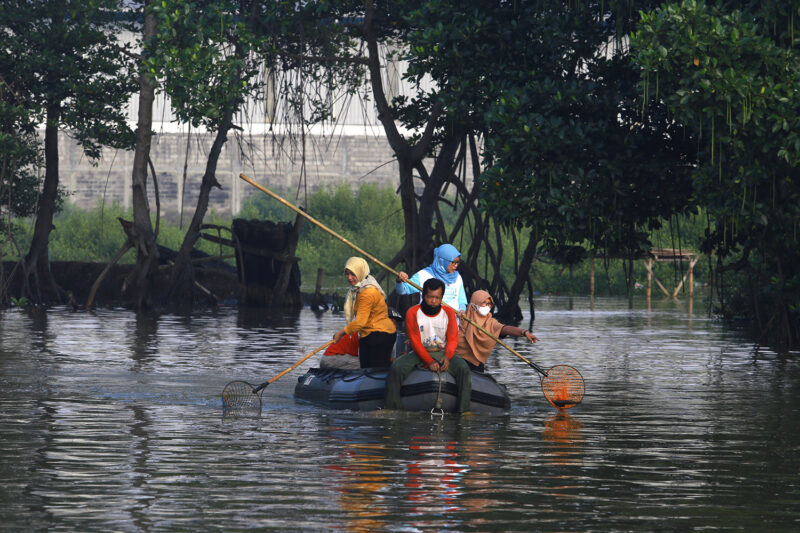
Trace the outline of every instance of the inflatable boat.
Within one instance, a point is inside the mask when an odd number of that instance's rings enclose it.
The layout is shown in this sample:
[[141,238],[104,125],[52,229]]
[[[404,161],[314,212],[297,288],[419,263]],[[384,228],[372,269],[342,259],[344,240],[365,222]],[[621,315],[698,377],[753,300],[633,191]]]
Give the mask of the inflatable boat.
[[[299,378],[294,393],[296,400],[334,409],[365,410],[375,410],[383,407],[388,369],[365,369],[349,370],[326,368],[313,368]],[[441,409],[445,412],[455,412],[457,403],[457,388],[455,380],[448,372],[439,374],[417,367],[404,381],[401,391],[403,409],[410,411],[430,411],[437,407],[437,399],[441,399]],[[472,372],[472,387],[470,411],[479,414],[499,414],[510,410],[510,399],[505,386],[496,382],[492,376],[484,373]]]

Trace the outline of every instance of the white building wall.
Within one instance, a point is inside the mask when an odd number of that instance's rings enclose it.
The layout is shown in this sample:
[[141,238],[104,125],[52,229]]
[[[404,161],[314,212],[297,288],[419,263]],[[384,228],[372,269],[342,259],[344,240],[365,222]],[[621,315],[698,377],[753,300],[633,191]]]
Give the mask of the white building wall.
[[[258,192],[237,177],[243,172],[272,189],[296,191],[299,187],[302,191],[348,183],[355,188],[366,182],[397,187],[398,168],[379,122],[372,97],[364,98],[367,81],[361,95],[333,98],[333,122],[310,127],[304,134],[284,114],[279,104],[276,113],[267,112],[274,104],[268,91],[264,101],[249,100],[235,121],[242,131],[232,131],[219,160],[216,176],[223,188],[212,190],[210,207],[221,214],[236,215],[247,197]],[[183,204],[185,218],[192,215],[213,136],[209,133],[190,128],[188,124],[178,122],[167,97],[158,92],[154,105],[151,157],[157,174],[162,216],[177,219]],[[117,202],[126,207],[131,205],[132,152],[104,148],[100,160],[93,164],[87,160],[76,143],[62,133],[59,147],[61,184],[71,193],[70,200],[80,207],[89,207]],[[402,94],[411,95],[415,89],[401,78],[406,66],[399,62],[389,62],[384,81],[389,96]],[[135,128],[138,110],[138,95],[133,95],[128,108],[130,125]],[[148,182],[148,193],[152,198],[153,186]],[[184,164],[186,164],[186,181],[184,186]],[[155,209],[155,202],[151,197],[151,209]]]

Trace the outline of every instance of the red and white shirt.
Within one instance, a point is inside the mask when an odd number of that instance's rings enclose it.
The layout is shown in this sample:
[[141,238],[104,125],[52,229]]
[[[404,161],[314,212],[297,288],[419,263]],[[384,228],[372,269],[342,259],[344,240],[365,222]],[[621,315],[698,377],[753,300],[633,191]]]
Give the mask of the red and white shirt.
[[417,304],[409,309],[406,315],[406,329],[411,346],[420,359],[428,366],[435,361],[428,352],[444,350],[446,358],[452,359],[458,343],[458,325],[455,313],[450,307],[442,306],[437,314],[433,316],[429,316],[422,311],[421,306]]

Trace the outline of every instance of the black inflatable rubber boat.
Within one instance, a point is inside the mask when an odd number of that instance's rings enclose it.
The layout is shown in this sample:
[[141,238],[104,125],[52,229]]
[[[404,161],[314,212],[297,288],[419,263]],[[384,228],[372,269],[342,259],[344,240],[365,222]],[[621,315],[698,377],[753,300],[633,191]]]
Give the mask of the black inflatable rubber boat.
[[[383,407],[386,382],[388,369],[366,369],[348,370],[325,368],[312,368],[305,374],[299,377],[294,394],[297,400],[334,409],[367,410],[375,410]],[[411,411],[429,411],[436,408],[437,400],[441,398],[441,409],[446,412],[455,412],[457,397],[457,388],[453,376],[446,372],[438,374],[419,367],[414,369],[402,385],[401,392],[403,409]],[[497,383],[491,375],[472,371],[472,388],[470,412],[482,414],[500,414],[510,410],[510,399],[504,385]]]

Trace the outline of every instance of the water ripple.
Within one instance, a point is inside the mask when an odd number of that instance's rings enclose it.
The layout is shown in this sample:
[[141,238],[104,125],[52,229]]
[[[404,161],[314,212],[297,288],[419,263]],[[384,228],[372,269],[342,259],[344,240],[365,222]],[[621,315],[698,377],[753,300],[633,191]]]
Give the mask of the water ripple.
[[195,315],[139,315],[123,310],[101,310],[89,315],[57,309],[41,312],[4,311],[0,317],[0,363],[2,514],[6,528],[21,530],[90,531],[169,531],[190,529],[361,530],[575,530],[798,529],[800,512],[800,370],[795,359],[759,349],[702,314],[688,315],[684,306],[661,302],[655,309],[626,309],[626,302],[599,298],[591,311],[586,300],[544,299],[538,303],[534,330],[542,341],[534,346],[510,339],[512,347],[545,368],[563,363],[579,368],[588,387],[582,404],[562,414],[550,409],[542,396],[539,375],[511,354],[496,352],[489,370],[508,387],[514,402],[509,414],[497,417],[431,417],[427,413],[333,412],[294,403],[292,393],[296,376],[315,363],[313,359],[264,390],[261,417],[223,418],[219,395],[226,382],[237,378],[260,384],[328,340],[344,319],[336,314],[270,317],[236,309]]

